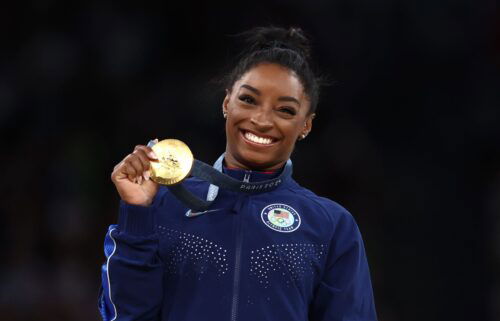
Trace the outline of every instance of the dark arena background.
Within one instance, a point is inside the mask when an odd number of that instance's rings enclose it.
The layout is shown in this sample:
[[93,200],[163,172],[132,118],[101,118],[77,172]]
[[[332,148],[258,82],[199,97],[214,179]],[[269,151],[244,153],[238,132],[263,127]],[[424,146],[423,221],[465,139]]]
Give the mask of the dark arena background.
[[104,1],[66,2],[61,1],[3,2],[0,9],[0,123],[2,180],[0,210],[0,320],[98,320],[97,299],[100,282],[100,265],[104,262],[103,241],[108,225],[116,223],[119,198],[109,177],[114,166],[138,144],[146,144],[150,138],[176,137],[188,143],[197,158],[211,164],[225,148],[225,138],[221,106],[224,92],[217,84],[241,47],[232,35],[259,25],[300,26],[313,38],[313,61],[332,83],[323,89],[313,130],[306,140],[299,143],[293,156],[295,178],[303,185],[346,206],[355,217],[363,234],[370,265],[379,321],[500,320],[500,140],[499,15],[494,0],[379,0],[279,1],[218,3],[185,1],[127,5]]

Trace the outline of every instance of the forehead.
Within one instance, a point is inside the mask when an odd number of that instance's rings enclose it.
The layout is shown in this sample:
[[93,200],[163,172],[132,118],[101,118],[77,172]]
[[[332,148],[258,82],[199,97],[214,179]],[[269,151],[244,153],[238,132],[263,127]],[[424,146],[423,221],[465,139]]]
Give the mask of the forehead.
[[241,85],[246,84],[256,88],[264,94],[283,96],[291,96],[300,100],[305,98],[303,87],[297,75],[291,70],[285,67],[276,64],[266,63],[262,63],[257,65],[246,72],[235,84],[235,88],[239,89]]

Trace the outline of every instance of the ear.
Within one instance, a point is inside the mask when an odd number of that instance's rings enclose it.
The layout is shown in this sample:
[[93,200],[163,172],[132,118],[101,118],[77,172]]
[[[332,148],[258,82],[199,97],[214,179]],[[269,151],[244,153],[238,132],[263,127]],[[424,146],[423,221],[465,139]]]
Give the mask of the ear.
[[228,105],[230,98],[231,93],[229,89],[225,89],[226,95],[223,101],[222,108],[223,114],[228,112]]
[[315,113],[314,113],[307,116],[305,122],[304,127],[301,133],[301,137],[303,135],[304,137],[308,135],[312,129],[312,126],[313,120],[315,117],[316,116]]

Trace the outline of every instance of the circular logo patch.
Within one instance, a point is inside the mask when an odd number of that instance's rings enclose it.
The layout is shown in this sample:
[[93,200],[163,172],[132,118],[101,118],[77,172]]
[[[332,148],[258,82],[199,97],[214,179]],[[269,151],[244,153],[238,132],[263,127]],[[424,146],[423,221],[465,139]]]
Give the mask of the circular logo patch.
[[262,210],[261,215],[262,220],[266,226],[276,231],[281,232],[292,232],[298,229],[301,223],[301,219],[298,213],[291,207],[287,205],[283,204],[272,204],[267,206]]

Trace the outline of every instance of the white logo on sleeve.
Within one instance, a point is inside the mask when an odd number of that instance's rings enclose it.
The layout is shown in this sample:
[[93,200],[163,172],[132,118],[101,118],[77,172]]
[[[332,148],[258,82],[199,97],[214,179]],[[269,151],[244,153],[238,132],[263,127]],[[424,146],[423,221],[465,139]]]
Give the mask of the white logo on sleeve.
[[301,219],[297,211],[291,207],[285,204],[272,204],[267,206],[262,210],[261,215],[262,220],[266,226],[276,231],[281,232],[292,232],[298,229],[301,223]]

